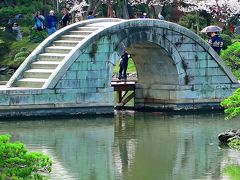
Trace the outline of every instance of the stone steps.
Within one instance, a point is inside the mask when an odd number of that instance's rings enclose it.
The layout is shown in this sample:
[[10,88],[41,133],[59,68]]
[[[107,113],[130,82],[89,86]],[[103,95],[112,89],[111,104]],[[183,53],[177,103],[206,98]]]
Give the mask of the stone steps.
[[66,34],[63,35],[57,39],[49,46],[45,48],[43,53],[37,55],[36,61],[31,64],[29,69],[24,71],[23,74],[23,78],[16,81],[14,85],[13,86],[27,88],[25,87],[34,88],[41,88],[47,80],[66,56],[70,53],[73,48],[81,42],[81,41],[92,33],[100,28],[102,28],[107,25],[104,23],[92,23],[94,24],[87,25],[83,27],[79,27],[75,29],[70,31]]
[[43,61],[61,61],[68,55],[66,54],[51,53],[43,53],[38,55],[38,60]]
[[94,32],[92,31],[71,31],[70,30],[69,35],[89,35]]
[[61,38],[61,40],[69,40],[74,41],[75,40],[79,41],[83,40],[86,36],[87,35],[63,35]]
[[47,80],[48,79],[33,78],[23,78],[21,79],[16,82],[16,86],[19,87],[28,87],[37,88],[41,88]]
[[49,78],[49,77],[54,71],[54,69],[30,69],[24,72],[24,78],[36,78],[45,79]]
[[68,54],[72,49],[72,47],[66,46],[51,46],[46,48],[45,47],[45,52],[48,53],[53,53]]
[[71,40],[56,40],[58,41],[54,41],[53,44],[53,45],[58,46],[65,46],[74,47],[81,41]]
[[78,27],[77,30],[82,31],[92,31],[93,32],[99,29],[99,27],[93,27],[89,26],[91,27],[83,26],[85,27]]
[[55,69],[60,63],[61,62],[53,61],[37,61],[33,63],[32,62],[31,67],[33,69]]

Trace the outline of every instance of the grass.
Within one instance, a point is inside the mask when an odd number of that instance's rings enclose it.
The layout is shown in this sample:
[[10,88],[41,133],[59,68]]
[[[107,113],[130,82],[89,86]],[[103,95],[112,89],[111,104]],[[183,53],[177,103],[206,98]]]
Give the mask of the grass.
[[[128,65],[127,73],[128,71],[128,73],[132,73],[136,72],[136,68],[134,62],[132,58],[129,58]],[[120,59],[114,68],[113,72],[115,73],[119,72],[119,67]]]
[[230,176],[232,180],[239,180],[240,178],[240,166],[238,165],[230,165],[226,167],[225,166],[224,173],[229,176]]

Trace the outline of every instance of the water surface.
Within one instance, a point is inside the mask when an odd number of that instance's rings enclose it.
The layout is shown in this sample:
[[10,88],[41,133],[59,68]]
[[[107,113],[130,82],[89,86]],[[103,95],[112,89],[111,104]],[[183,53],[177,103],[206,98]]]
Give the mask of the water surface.
[[12,134],[12,140],[19,140],[26,144],[30,150],[41,151],[49,155],[53,161],[53,170],[49,178],[58,180],[65,179],[94,180],[179,180],[202,179],[230,179],[223,175],[223,169],[225,165],[232,163],[236,163],[240,157],[237,151],[220,147],[218,142],[217,135],[227,129],[240,127],[240,119],[225,121],[223,113],[188,114],[190,115],[173,115],[157,113],[144,113],[138,112],[127,111],[123,112],[116,112],[115,117],[110,118],[96,117],[88,118],[50,119],[24,120],[0,121],[0,134],[7,133]]

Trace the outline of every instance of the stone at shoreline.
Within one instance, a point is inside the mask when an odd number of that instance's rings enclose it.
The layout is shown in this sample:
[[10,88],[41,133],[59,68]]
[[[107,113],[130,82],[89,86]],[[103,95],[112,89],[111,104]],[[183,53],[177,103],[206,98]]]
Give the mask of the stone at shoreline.
[[227,143],[234,139],[240,139],[240,130],[235,130],[229,129],[231,130],[228,130],[224,132],[219,134],[218,137],[219,141],[223,143]]

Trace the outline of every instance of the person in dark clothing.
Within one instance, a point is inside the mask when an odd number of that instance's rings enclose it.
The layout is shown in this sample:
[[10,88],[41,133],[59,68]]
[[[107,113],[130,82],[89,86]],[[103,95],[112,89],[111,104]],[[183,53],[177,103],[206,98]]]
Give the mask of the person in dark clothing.
[[119,76],[118,78],[119,80],[123,79],[125,80],[127,79],[127,75],[126,71],[127,73],[128,62],[130,55],[126,52],[128,51],[124,51],[124,53],[121,57],[120,66],[119,72]]
[[217,32],[209,32],[208,35],[210,37],[208,41],[208,43],[220,56],[220,52],[223,46],[223,39],[219,36]]
[[67,26],[70,22],[70,17],[67,9],[65,7],[62,11],[63,15],[60,23],[61,27],[63,27]]
[[54,16],[54,12],[52,9],[49,14],[46,18],[46,25],[48,33],[48,35],[50,35],[57,31],[57,19],[55,15]]

